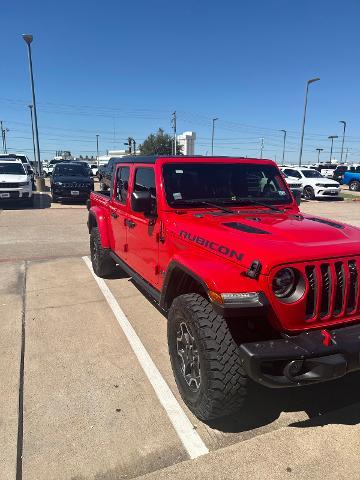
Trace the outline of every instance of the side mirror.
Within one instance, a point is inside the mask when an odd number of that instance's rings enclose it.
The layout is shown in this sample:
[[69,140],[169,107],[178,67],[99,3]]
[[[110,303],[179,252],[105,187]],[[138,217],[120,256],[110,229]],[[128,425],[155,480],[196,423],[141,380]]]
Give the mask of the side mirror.
[[299,190],[293,190],[292,192],[294,197],[297,204],[298,205],[300,205],[301,201],[301,191]]
[[132,210],[135,212],[147,213],[151,212],[152,208],[152,203],[151,194],[148,190],[143,192],[133,192],[131,196],[131,202]]

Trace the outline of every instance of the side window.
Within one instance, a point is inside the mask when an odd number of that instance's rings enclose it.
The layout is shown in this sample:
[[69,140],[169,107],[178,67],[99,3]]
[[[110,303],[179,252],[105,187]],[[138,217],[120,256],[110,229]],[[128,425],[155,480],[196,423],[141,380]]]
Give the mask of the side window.
[[116,190],[115,197],[118,202],[122,204],[126,204],[127,195],[128,191],[128,184],[130,172],[130,168],[126,166],[119,168],[117,171]]
[[295,170],[290,170],[291,174],[290,172],[289,175],[296,178],[301,179],[302,177],[301,173]]
[[134,188],[134,192],[141,192],[150,191],[151,195],[153,201],[152,210],[156,210],[156,197],[155,176],[154,169],[152,168],[141,167],[136,169],[135,174]]

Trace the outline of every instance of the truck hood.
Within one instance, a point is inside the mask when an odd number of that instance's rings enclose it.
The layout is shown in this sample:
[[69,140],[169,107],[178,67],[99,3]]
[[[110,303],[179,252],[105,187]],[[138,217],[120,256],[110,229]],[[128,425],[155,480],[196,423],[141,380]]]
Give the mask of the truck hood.
[[7,182],[8,183],[17,183],[29,181],[27,175],[23,174],[1,174],[0,177],[0,188],[5,187]]
[[250,209],[241,213],[231,214],[219,212],[192,212],[170,215],[168,229],[171,234],[180,241],[219,256],[248,268],[254,260],[259,260],[262,265],[262,273],[266,274],[273,266],[282,264],[347,256],[360,255],[360,229],[355,227],[319,217],[304,214],[294,211],[280,213],[272,211]]

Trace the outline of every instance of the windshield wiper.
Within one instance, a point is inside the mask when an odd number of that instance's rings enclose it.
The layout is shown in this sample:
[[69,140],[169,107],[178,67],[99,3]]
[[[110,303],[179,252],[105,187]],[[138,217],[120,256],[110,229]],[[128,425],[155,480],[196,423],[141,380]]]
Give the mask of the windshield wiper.
[[284,211],[283,210],[268,204],[260,202],[251,198],[246,198],[235,197],[231,198],[222,200],[222,202],[227,203],[239,203],[244,204],[248,203],[250,204],[257,205],[268,208],[274,211],[280,212]]
[[185,204],[186,205],[193,205],[197,204],[198,205],[202,205],[214,208],[216,208],[226,213],[229,213],[234,214],[235,212],[220,205],[203,200],[189,199],[176,199],[171,202],[171,205]]

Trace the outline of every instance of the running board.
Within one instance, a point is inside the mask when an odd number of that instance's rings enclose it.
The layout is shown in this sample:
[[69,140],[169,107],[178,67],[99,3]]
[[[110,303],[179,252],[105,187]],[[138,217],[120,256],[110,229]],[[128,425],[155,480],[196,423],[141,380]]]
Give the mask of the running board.
[[111,250],[110,255],[112,258],[120,267],[122,269],[144,290],[156,301],[156,303],[160,304],[160,299],[161,295],[159,291],[153,287],[142,277],[138,274],[121,259],[113,252]]

